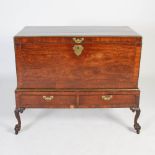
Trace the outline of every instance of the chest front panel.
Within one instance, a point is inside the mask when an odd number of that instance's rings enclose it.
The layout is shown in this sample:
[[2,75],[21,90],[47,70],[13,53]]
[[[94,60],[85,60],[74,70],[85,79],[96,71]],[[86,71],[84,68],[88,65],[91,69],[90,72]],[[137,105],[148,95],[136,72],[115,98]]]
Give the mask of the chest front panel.
[[[17,72],[18,80],[18,87],[21,88],[136,88],[137,84],[138,75],[136,63],[139,58],[139,55],[137,55],[137,47],[133,44],[116,43],[104,42],[85,42],[82,44],[77,44],[70,42],[61,42],[59,43],[57,38],[56,42],[34,42],[24,43],[19,46],[21,47],[16,49],[16,58],[18,73]],[[83,48],[79,56],[76,53],[74,47],[79,46]]]

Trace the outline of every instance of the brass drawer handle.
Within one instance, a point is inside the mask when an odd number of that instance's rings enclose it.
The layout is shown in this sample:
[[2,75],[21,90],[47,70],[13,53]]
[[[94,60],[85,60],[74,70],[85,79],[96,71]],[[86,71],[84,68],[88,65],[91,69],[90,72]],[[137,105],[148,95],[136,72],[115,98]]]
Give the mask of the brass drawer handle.
[[82,43],[84,40],[84,38],[73,38],[73,41],[78,44]]
[[54,99],[54,96],[43,96],[43,99],[46,101],[50,101]]
[[82,45],[74,45],[73,47],[74,53],[78,56],[80,56],[81,55],[84,48]]
[[108,101],[112,99],[112,95],[103,95],[105,96],[101,96],[102,100]]

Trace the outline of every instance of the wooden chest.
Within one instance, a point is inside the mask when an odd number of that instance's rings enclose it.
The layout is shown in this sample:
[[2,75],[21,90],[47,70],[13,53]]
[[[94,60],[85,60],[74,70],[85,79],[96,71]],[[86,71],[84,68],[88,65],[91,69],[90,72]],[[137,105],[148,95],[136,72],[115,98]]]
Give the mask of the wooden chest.
[[16,135],[21,127],[21,123],[19,113],[23,111],[26,108],[131,108],[132,111],[136,111],[134,126],[138,134],[141,128],[137,122],[140,113],[139,104],[139,98],[140,92],[138,88],[138,81],[140,60],[142,40],[142,37],[128,27],[71,27],[26,27],[14,37],[17,77],[16,102],[16,106],[15,113],[18,123],[15,127]]

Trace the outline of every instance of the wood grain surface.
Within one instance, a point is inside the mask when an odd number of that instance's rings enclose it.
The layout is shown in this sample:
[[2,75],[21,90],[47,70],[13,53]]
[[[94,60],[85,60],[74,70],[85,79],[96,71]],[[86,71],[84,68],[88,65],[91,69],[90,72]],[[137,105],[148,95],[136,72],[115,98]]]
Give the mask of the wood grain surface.
[[[85,36],[80,35],[77,36],[60,36],[44,35],[47,33],[52,34],[53,30],[44,28],[36,29],[34,33],[32,33],[33,28],[26,28],[14,37],[16,62],[17,78],[16,105],[18,107],[24,107],[35,108],[39,107],[64,108],[83,108],[88,107],[92,108],[97,107],[137,107],[139,104],[139,97],[138,82],[141,50],[142,40],[141,36],[130,29],[122,27],[118,29],[110,28],[114,31],[110,31],[110,29],[106,32],[101,29],[98,32],[102,31],[103,36],[93,36],[90,32]],[[79,57],[75,54],[73,49],[74,45],[81,45],[84,49]],[[101,100],[102,94],[113,95],[113,98],[109,101],[105,101]],[[53,100],[49,102],[44,101],[42,96],[47,95],[55,96]],[[78,44],[72,38],[84,38],[82,42]],[[68,34],[72,32],[65,29],[64,32]],[[80,34],[81,30],[79,30],[79,34]]]

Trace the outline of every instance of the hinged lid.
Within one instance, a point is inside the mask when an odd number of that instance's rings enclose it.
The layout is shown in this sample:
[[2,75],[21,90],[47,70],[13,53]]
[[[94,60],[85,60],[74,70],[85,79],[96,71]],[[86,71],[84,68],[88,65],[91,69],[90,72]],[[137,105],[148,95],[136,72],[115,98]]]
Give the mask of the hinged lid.
[[83,42],[83,43],[92,42],[118,42],[122,42],[120,43],[126,42],[133,43],[138,42],[136,41],[141,42],[141,36],[134,31],[130,28],[126,26],[110,26],[106,27],[102,26],[49,26],[28,26],[15,35],[15,39],[16,43],[20,42],[21,43],[39,42],[58,43],[74,43],[74,39],[72,38],[80,38],[84,37],[85,38]]
[[34,37],[57,36],[101,36],[106,37],[104,36],[115,37],[113,36],[122,37],[120,36],[127,37],[135,37],[140,36],[135,31],[130,28],[126,26],[107,26],[109,27],[101,26],[27,26],[16,35],[16,37]]

